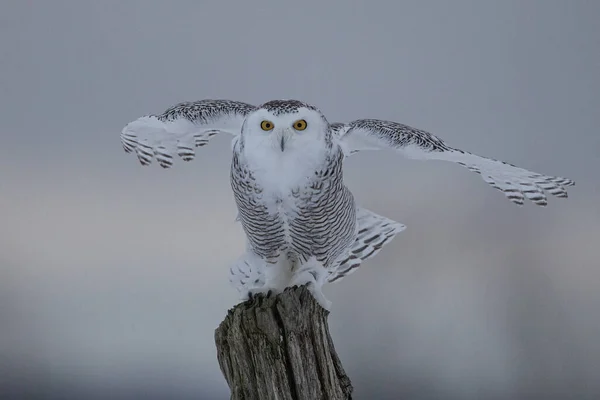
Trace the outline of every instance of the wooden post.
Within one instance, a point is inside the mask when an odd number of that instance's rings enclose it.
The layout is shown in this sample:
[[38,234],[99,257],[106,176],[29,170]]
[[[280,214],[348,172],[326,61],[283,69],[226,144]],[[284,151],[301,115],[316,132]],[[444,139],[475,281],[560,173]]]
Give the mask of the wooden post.
[[334,400],[351,399],[352,386],[335,351],[327,323],[328,312],[319,305],[305,286],[286,289],[283,293],[271,296],[259,295],[246,302],[239,304],[229,311],[227,316],[215,331],[215,338],[218,361],[222,372],[230,388],[232,400],[276,399],[281,400],[316,400],[321,399]]

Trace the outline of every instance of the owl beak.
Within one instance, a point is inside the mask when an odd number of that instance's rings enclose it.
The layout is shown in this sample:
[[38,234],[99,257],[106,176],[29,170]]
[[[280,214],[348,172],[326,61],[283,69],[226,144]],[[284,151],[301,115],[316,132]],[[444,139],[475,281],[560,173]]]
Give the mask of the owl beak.
[[291,136],[291,132],[288,131],[290,130],[285,130],[281,132],[280,141],[279,139],[280,148],[282,152],[285,150],[285,145],[286,147],[287,142]]

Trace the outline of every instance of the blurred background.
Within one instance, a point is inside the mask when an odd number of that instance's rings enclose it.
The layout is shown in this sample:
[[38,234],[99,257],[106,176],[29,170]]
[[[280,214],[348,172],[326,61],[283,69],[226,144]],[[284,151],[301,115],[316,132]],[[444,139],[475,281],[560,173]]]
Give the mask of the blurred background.
[[364,152],[347,160],[346,181],[363,207],[404,223],[409,227],[374,259],[340,283],[324,288],[333,305],[329,323],[339,354],[355,386],[356,399],[591,399],[600,397],[600,185],[597,177],[600,170],[600,2],[539,0],[469,1],[252,1],[61,1],[3,0],[0,19],[0,399],[226,399],[230,394],[217,365],[213,331],[236,301],[236,292],[228,283],[228,266],[245,248],[229,184],[230,137],[217,137],[190,163],[178,162],[174,168],[143,167],[120,147],[119,132],[125,124],[147,113],[158,113],[180,101],[219,97],[257,104],[276,98],[295,98],[317,105],[332,122],[366,118],[390,119],[433,132],[455,146],[546,174],[576,179],[568,200],[549,198],[549,207],[517,207],[471,172],[457,165],[406,160],[393,154]]

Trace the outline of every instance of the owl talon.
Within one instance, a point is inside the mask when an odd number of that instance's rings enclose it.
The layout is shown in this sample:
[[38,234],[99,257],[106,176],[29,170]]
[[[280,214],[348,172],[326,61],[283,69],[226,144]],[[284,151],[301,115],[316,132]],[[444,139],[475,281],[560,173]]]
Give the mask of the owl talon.
[[320,306],[329,311],[331,307],[331,303],[324,295],[322,291],[322,282],[317,278],[319,277],[317,271],[309,270],[305,270],[296,275],[294,278],[292,287],[297,288],[301,286],[305,286]]

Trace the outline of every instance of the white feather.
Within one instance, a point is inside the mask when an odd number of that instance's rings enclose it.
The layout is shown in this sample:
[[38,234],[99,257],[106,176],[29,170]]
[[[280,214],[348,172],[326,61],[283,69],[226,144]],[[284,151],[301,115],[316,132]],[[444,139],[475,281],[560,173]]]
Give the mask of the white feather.
[[173,166],[173,157],[178,156],[185,161],[192,161],[195,156],[195,148],[205,146],[212,137],[218,133],[225,132],[235,136],[239,136],[243,122],[247,113],[254,107],[244,103],[225,100],[203,100],[198,102],[180,103],[168,109],[161,115],[152,115],[140,117],[126,125],[121,132],[121,142],[126,153],[135,151],[142,165],[149,165],[154,157],[164,169]]
[[363,150],[393,150],[410,159],[423,160],[439,160],[457,163],[482,176],[483,180],[504,193],[509,200],[518,205],[522,205],[525,198],[540,206],[548,205],[544,191],[558,197],[567,198],[566,186],[572,186],[576,183],[571,179],[544,175],[515,166],[505,162],[481,156],[451,147],[439,138],[428,132],[397,123],[388,121],[368,119],[357,120],[345,125],[338,125],[336,138],[347,156]]

